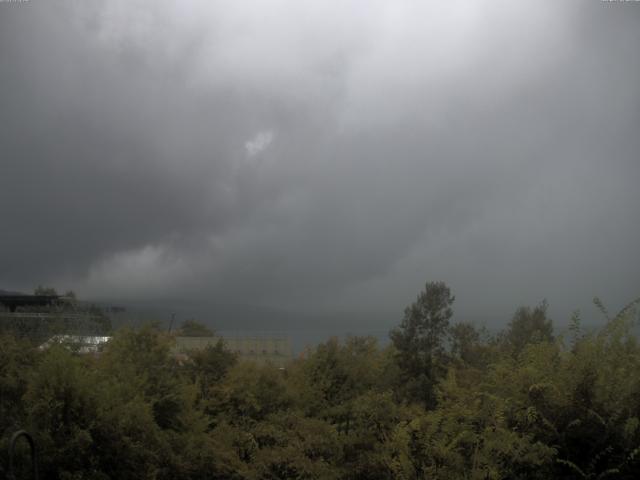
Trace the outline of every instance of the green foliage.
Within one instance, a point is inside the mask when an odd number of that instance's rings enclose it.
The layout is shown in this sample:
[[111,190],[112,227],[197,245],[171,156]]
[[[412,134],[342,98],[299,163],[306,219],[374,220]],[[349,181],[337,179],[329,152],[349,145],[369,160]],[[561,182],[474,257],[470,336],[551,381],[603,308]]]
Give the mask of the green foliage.
[[453,315],[452,306],[455,298],[451,294],[449,287],[443,282],[428,282],[414,303],[407,307],[400,327],[391,331],[390,336],[397,351],[397,362],[403,373],[402,382],[405,388],[406,396],[409,400],[422,402],[426,407],[431,408],[435,407],[435,385],[444,372],[444,341],[448,333],[449,321]]
[[209,345],[205,349],[192,352],[188,361],[185,366],[186,372],[190,380],[197,388],[199,401],[201,401],[205,409],[207,409],[216,403],[216,397],[220,395],[220,383],[227,373],[237,363],[237,356],[226,349],[222,340],[220,340],[214,345]]
[[[235,480],[300,479],[384,480],[463,479],[635,479],[640,468],[640,345],[634,333],[635,303],[630,304],[597,331],[583,332],[577,314],[573,316],[569,346],[552,336],[544,304],[536,309],[519,309],[506,331],[496,341],[467,322],[448,326],[453,298],[444,284],[428,284],[423,296],[409,309],[392,345],[382,349],[373,338],[330,339],[283,369],[239,361],[221,342],[188,356],[174,353],[173,337],[152,326],[118,330],[99,356],[83,356],[57,345],[43,352],[11,336],[0,337],[0,426],[6,434],[23,427],[34,434],[39,450],[42,479],[228,479]],[[424,396],[410,397],[402,382],[411,380],[412,355],[426,361],[415,373],[433,398],[427,403]],[[5,475],[7,438],[0,439],[0,477]]]
[[194,337],[209,337],[214,336],[214,332],[205,325],[193,319],[190,319],[183,321],[178,332],[179,336]]
[[16,339],[9,335],[0,335],[0,432],[12,428],[17,430],[24,416],[24,404],[20,401],[26,392],[29,382],[28,374],[32,371],[36,364],[38,359],[36,354],[28,343],[23,340]]
[[294,400],[289,392],[282,372],[270,366],[261,366],[248,362],[242,362],[233,367],[229,372],[222,386],[220,408],[234,422],[242,425],[251,424],[262,420],[266,417],[279,411],[287,410]]
[[541,304],[533,308],[527,307],[522,307],[518,308],[508,326],[508,328],[504,336],[504,341],[506,345],[513,353],[517,355],[524,349],[527,344],[539,342],[548,342],[553,341],[553,324],[551,320],[547,318],[547,304],[544,300]]
[[486,368],[488,364],[496,358],[496,351],[493,338],[487,332],[484,328],[477,328],[473,324],[466,322],[460,322],[453,325],[449,328],[450,344],[450,353],[453,358],[470,368],[482,369]]

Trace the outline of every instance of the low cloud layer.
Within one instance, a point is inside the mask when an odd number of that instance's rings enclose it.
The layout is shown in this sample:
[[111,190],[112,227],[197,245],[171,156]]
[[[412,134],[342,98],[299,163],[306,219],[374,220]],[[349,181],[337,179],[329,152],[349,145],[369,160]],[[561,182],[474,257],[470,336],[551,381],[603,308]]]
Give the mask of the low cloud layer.
[[397,316],[428,280],[445,279],[458,295],[458,311],[467,317],[502,320],[520,303],[534,303],[546,297],[561,316],[599,295],[614,308],[640,294],[640,136],[640,5],[621,2],[412,2],[232,2],[186,1],[32,2],[0,4],[0,144],[2,148],[0,183],[0,289],[29,289],[41,283],[76,289],[82,297],[138,299],[183,298],[326,312],[346,311]]

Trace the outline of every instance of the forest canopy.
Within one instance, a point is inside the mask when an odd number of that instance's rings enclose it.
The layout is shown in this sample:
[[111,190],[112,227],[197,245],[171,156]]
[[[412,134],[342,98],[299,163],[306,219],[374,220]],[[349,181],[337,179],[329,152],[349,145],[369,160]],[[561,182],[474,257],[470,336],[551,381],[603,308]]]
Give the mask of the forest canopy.
[[[61,345],[39,351],[28,339],[5,333],[0,340],[0,453],[0,477],[6,473],[8,434],[24,428],[34,436],[38,450],[41,478],[64,479],[591,479],[600,478],[635,479],[640,469],[640,346],[634,332],[637,301],[615,315],[606,314],[606,324],[597,330],[584,331],[576,313],[567,332],[555,332],[545,304],[519,308],[504,331],[493,335],[470,323],[452,322],[455,299],[446,283],[428,283],[390,335],[391,341],[386,347],[369,337],[332,338],[307,351],[284,369],[241,361],[220,342],[185,358],[175,356],[172,335],[153,326],[118,329],[100,355],[79,355]],[[25,451],[16,464],[26,465]]]

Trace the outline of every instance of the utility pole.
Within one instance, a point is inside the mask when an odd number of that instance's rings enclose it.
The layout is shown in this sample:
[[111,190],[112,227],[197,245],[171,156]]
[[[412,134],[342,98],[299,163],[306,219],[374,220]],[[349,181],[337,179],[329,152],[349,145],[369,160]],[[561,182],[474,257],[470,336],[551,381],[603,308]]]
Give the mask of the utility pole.
[[175,318],[175,312],[172,312],[171,315],[170,325],[169,326],[168,333],[171,333]]

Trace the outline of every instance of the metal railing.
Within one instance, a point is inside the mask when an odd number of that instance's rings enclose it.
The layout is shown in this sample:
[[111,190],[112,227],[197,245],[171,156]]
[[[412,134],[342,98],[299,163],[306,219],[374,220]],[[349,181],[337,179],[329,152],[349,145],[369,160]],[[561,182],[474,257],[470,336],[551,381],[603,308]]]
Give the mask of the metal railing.
[[31,454],[30,456],[31,460],[31,478],[37,480],[39,479],[38,470],[37,453],[34,439],[26,430],[18,430],[11,436],[9,444],[8,471],[6,476],[6,480],[16,480],[14,460],[17,441],[21,438],[24,438],[29,445]]

